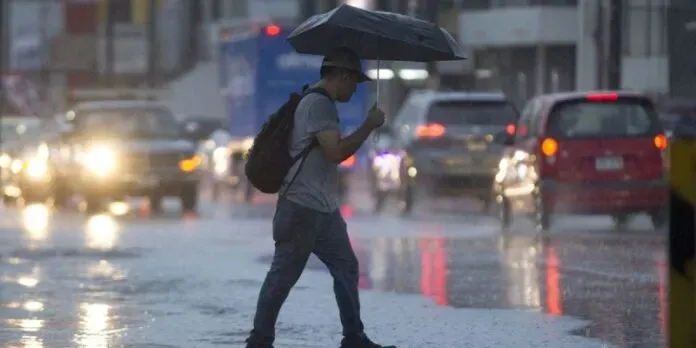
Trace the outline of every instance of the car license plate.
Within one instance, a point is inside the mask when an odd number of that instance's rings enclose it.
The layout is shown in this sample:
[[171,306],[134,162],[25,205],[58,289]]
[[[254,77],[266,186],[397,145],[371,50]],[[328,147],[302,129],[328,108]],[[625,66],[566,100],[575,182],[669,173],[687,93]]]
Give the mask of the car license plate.
[[467,143],[467,148],[471,151],[485,151],[487,147],[486,143],[482,142],[471,142]]
[[600,157],[595,160],[595,169],[598,171],[606,171],[619,170],[623,169],[624,165],[622,157],[617,157],[611,156],[613,157]]
[[445,162],[448,166],[456,167],[465,166],[471,165],[471,160],[467,158],[455,158],[453,159],[446,159]]
[[140,183],[143,187],[150,188],[155,187],[159,185],[159,180],[157,177],[151,176],[147,176],[140,181]]

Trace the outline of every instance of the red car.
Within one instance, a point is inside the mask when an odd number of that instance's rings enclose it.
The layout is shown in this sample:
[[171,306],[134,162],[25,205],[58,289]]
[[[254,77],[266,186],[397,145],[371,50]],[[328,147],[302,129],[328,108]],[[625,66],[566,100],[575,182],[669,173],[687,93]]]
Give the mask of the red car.
[[668,202],[667,185],[663,164],[666,154],[667,140],[653,104],[649,98],[641,94],[628,92],[575,92],[543,95],[528,102],[523,111],[517,126],[515,135],[508,143],[497,174],[494,187],[496,199],[500,206],[500,222],[505,229],[511,222],[515,212],[531,213],[539,229],[545,230],[550,227],[554,215],[565,213],[571,214],[610,215],[620,230],[634,213],[648,213],[655,228],[661,228],[667,221],[666,207]]

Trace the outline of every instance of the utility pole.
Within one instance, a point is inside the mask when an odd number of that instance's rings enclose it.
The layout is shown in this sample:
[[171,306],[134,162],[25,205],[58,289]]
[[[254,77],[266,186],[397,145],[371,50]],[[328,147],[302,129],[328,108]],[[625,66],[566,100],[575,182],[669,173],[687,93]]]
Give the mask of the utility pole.
[[[8,32],[8,21],[9,17],[7,13],[9,9],[8,5],[9,1],[0,1],[0,79],[4,78],[4,74],[6,73],[8,64],[8,42],[10,39],[7,34]],[[5,94],[4,81],[0,80],[0,120],[1,122],[5,112],[6,98]],[[3,141],[1,129],[0,132],[0,150],[2,150]]]
[[50,61],[50,55],[49,51],[50,47],[49,37],[47,24],[49,12],[49,7],[50,3],[45,1],[41,3],[39,11],[40,39],[41,46],[40,51],[40,79],[41,83],[40,94],[41,106],[39,112],[41,117],[48,117],[48,111],[52,109],[48,105],[51,88],[50,78],[51,72],[49,67]]
[[114,82],[114,77],[115,73],[114,68],[115,55],[114,28],[114,18],[113,14],[114,8],[114,0],[105,0],[107,3],[105,30],[105,74],[110,87]]
[[622,34],[623,26],[622,22],[624,10],[624,1],[618,0],[610,1],[608,20],[608,45],[607,80],[607,89],[617,90],[621,88],[621,79],[623,36]]
[[157,29],[157,0],[149,0],[148,15],[149,16],[147,33],[148,37],[148,83],[150,88],[155,88],[158,82],[158,60]]

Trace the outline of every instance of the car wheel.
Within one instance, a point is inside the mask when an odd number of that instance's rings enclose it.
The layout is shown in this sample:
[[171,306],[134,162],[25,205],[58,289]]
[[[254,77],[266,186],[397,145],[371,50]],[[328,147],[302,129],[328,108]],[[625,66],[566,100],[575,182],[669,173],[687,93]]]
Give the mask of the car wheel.
[[384,208],[387,199],[388,193],[383,191],[375,191],[374,198],[374,212],[376,213],[380,213]]
[[493,197],[481,197],[480,200],[482,205],[481,206],[481,213],[487,215],[491,213],[491,209],[493,204]]
[[247,204],[251,204],[255,193],[255,189],[251,183],[247,180],[246,181],[244,185],[244,200]]
[[162,205],[163,198],[161,195],[157,194],[153,194],[148,197],[149,204],[149,208],[151,213],[158,214],[162,213],[163,210]]
[[59,182],[56,182],[53,187],[51,197],[52,201],[52,205],[57,208],[67,208],[70,204],[70,200],[72,196],[68,189],[67,189],[65,185]]
[[496,200],[499,205],[499,220],[501,225],[501,229],[504,230],[508,228],[512,223],[512,211],[510,201],[506,197],[502,196],[498,196]]
[[666,211],[663,209],[659,209],[661,210],[655,211],[650,213],[650,217],[652,225],[655,230],[660,230],[664,228],[667,224],[668,219],[668,215]]
[[411,215],[415,202],[415,198],[414,189],[411,185],[407,184],[403,187],[401,191],[400,208],[402,215]]
[[102,197],[98,196],[87,196],[83,198],[86,205],[86,213],[90,215],[102,213],[105,208],[105,203]]
[[183,212],[197,212],[198,202],[198,189],[197,185],[186,185],[182,190],[181,195],[180,193],[181,207]]
[[535,223],[538,230],[543,231],[548,231],[551,226],[551,213],[548,205],[541,197],[537,196],[535,199],[535,213],[534,215],[535,219]]
[[627,214],[615,214],[611,216],[614,227],[614,229],[618,231],[621,231],[625,230],[630,218],[631,217]]
[[5,206],[11,206],[15,204],[16,202],[16,198],[8,195],[3,194],[2,197],[2,201]]

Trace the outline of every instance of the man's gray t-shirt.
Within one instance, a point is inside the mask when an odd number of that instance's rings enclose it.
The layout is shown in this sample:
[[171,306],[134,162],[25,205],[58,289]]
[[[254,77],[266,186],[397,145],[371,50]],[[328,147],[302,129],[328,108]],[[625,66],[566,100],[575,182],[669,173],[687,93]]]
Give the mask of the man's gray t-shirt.
[[[298,160],[289,171],[285,178],[284,184],[280,192],[284,193],[287,187],[286,198],[296,203],[321,212],[333,212],[339,208],[338,199],[338,165],[327,158],[317,145],[307,156],[298,175],[288,189],[287,184],[293,179],[303,159]],[[339,130],[338,111],[333,101],[321,93],[311,93],[303,98],[297,107],[294,117],[294,127],[291,138],[290,153],[292,157],[296,156],[312,143],[318,132],[326,130]]]

